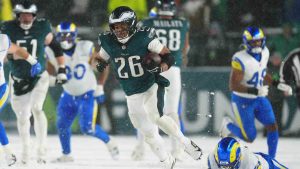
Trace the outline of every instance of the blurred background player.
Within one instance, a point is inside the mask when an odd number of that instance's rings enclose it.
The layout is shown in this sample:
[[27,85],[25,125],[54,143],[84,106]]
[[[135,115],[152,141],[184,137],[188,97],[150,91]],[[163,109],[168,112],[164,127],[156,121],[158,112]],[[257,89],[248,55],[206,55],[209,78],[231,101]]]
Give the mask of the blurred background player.
[[254,153],[249,151],[247,147],[241,146],[239,142],[234,138],[230,137],[225,137],[220,140],[217,145],[214,151],[209,154],[208,157],[208,168],[211,169],[286,169],[288,168],[281,164],[279,162],[269,155],[259,152]]
[[[103,141],[106,145],[113,159],[118,159],[119,152],[116,144],[98,124],[95,124],[95,118],[97,111],[97,105],[95,101],[103,102],[104,93],[103,90],[103,84],[97,85],[97,81],[91,65],[91,61],[94,48],[93,42],[85,40],[77,41],[77,29],[75,24],[70,22],[62,22],[57,26],[56,33],[56,37],[63,50],[66,66],[68,82],[63,85],[64,92],[62,94],[59,101],[57,109],[57,127],[63,155],[55,160],[58,162],[66,162],[75,161],[71,155],[71,127],[74,120],[79,114],[79,121],[81,132],[85,134],[93,136]],[[46,47],[46,54],[50,62],[54,67],[56,72],[59,68],[55,58],[54,53],[51,48]],[[55,79],[51,78],[50,84],[55,84]]]
[[296,95],[297,99],[298,107],[300,107],[300,70],[299,71],[300,63],[300,48],[297,48],[295,49],[289,53],[281,64],[280,69],[280,78],[279,83],[284,84],[291,86],[295,86],[296,90]]
[[[11,53],[16,55],[23,59],[25,59],[31,66],[31,71],[30,69],[31,75],[32,77],[36,76],[41,70],[41,66],[34,57],[32,57],[27,51],[22,48],[11,42],[9,38],[6,34],[1,34],[0,32],[0,114],[5,106],[9,96],[9,90],[7,85],[5,81],[3,66],[4,64],[4,58],[6,57],[7,53]],[[6,134],[4,127],[0,121],[0,142],[3,147],[4,153],[5,151],[5,156],[8,166],[14,165],[16,162],[16,157],[11,151],[9,147],[9,141]]]
[[[186,67],[188,61],[187,54],[189,47],[189,22],[183,18],[176,17],[176,5],[174,0],[158,0],[155,7],[150,10],[148,19],[143,20],[139,23],[139,27],[151,27],[155,28],[156,33],[161,43],[167,47],[168,47],[171,52],[171,54],[175,59],[175,64],[167,71],[160,74],[170,81],[170,85],[166,88],[164,110],[164,114],[169,116],[175,121],[177,125],[181,127],[179,112],[179,107],[181,91],[181,74],[180,70],[181,66]],[[138,130],[138,143],[135,148],[132,154],[132,158],[135,160],[139,160],[143,158],[144,150],[143,138],[142,134]],[[177,142],[175,138],[172,138],[172,149],[171,151],[175,158],[180,159],[180,156],[185,152],[179,142]]]
[[[151,28],[145,28],[137,29],[136,25],[137,19],[135,12],[127,6],[120,6],[111,13],[109,20],[110,32],[100,34],[99,39],[99,45],[102,44],[99,53],[97,68],[99,72],[102,72],[110,62],[117,77],[126,96],[129,116],[133,126],[141,131],[145,137],[145,140],[162,163],[165,169],[173,169],[176,159],[167,152],[164,146],[163,141],[157,130],[157,126],[169,135],[175,137],[181,144],[189,155],[196,160],[200,159],[202,155],[201,149],[192,141],[183,135],[175,121],[168,116],[163,114],[164,98],[164,87],[168,85],[169,81],[158,73],[166,71],[174,64],[174,59],[170,54],[169,49],[160,42],[156,37],[155,29]],[[161,60],[160,64],[145,63],[146,57],[149,56],[149,52],[155,53]]]
[[59,64],[59,72],[57,76],[57,83],[63,84],[67,80],[65,72],[64,59],[62,55],[62,51],[58,43],[53,39],[53,35],[51,31],[51,25],[46,19],[36,19],[37,8],[35,4],[28,0],[22,0],[17,3],[14,9],[16,16],[15,20],[4,22],[1,28],[2,32],[6,34],[10,37],[12,42],[26,49],[31,54],[33,58],[36,58],[41,65],[42,68],[40,73],[36,76],[32,77],[30,73],[31,67],[26,61],[19,59],[19,56],[15,55],[8,59],[11,74],[10,78],[11,84],[11,102],[12,108],[16,115],[19,134],[21,136],[22,144],[22,151],[21,162],[24,164],[28,164],[30,157],[30,117],[32,112],[34,119],[34,128],[37,139],[36,148],[37,146],[37,163],[45,163],[46,161],[45,157],[46,153],[47,124],[47,120],[43,109],[43,105],[47,92],[49,84],[49,79],[47,71],[45,71],[45,64],[46,60],[44,56],[44,51],[45,45],[49,45],[55,52],[56,58]]
[[232,108],[236,123],[231,122],[228,118],[225,118],[221,131],[221,135],[225,137],[228,133],[228,129],[233,134],[243,140],[248,142],[252,142],[256,139],[257,131],[255,125],[255,118],[267,128],[267,136],[268,152],[271,157],[275,158],[278,141],[278,131],[277,126],[271,104],[266,97],[268,93],[268,86],[263,83],[267,73],[267,64],[269,57],[269,51],[265,44],[266,39],[262,30],[256,27],[248,27],[243,34],[243,42],[246,48],[234,54],[231,64],[231,71],[229,83],[229,87],[232,92],[231,101]]

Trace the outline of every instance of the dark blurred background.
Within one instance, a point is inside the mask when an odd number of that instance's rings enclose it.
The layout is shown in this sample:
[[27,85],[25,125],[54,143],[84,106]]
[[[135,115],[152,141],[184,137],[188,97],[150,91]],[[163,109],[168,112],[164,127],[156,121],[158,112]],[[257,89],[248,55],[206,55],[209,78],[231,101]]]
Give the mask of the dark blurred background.
[[[242,41],[242,33],[246,26],[260,26],[264,31],[267,38],[267,45],[271,53],[269,65],[270,71],[274,79],[279,79],[278,73],[280,64],[290,51],[300,46],[300,38],[299,34],[300,24],[300,0],[176,0],[179,16],[184,17],[190,21],[190,43],[191,47],[188,55],[189,59],[188,67],[182,69],[183,85],[183,99],[184,115],[187,126],[187,133],[212,133],[211,130],[217,131],[219,122],[224,113],[230,114],[230,110],[229,94],[227,83],[229,75],[229,68],[232,55],[240,48]],[[156,0],[33,0],[36,4],[38,8],[38,17],[43,17],[49,19],[54,29],[61,21],[71,21],[75,23],[79,29],[79,34],[80,38],[90,40],[97,42],[98,34],[108,29],[108,17],[111,11],[118,6],[125,5],[130,7],[136,11],[139,20],[146,18],[150,9],[154,6]],[[108,82],[109,84],[105,88],[107,99],[104,112],[108,112],[104,119],[110,119],[109,129],[112,134],[119,134],[133,131],[127,129],[132,127],[127,117],[127,110],[123,92],[118,89],[118,83],[111,75]],[[296,135],[300,136],[299,121],[293,120],[297,116],[295,105],[291,102],[296,101],[294,97],[289,98],[288,103],[284,97],[278,90],[271,87],[269,97],[279,120],[283,121],[282,130],[297,131]],[[55,124],[55,106],[61,90],[56,88],[51,88],[50,94],[47,98],[45,106],[48,111],[48,117],[49,123]],[[0,22],[14,18],[13,12],[13,8],[17,1],[15,0],[0,0]],[[6,115],[0,114],[9,127],[9,119],[14,118],[14,114]],[[212,119],[204,118],[204,116],[197,116],[203,112],[214,115]],[[200,100],[209,101],[210,109],[207,111]],[[55,126],[50,124],[50,131],[55,132]],[[209,95],[202,95],[204,91],[209,93]],[[15,122],[10,123],[15,127]],[[222,105],[220,110],[218,104]],[[125,124],[128,128],[123,128]]]

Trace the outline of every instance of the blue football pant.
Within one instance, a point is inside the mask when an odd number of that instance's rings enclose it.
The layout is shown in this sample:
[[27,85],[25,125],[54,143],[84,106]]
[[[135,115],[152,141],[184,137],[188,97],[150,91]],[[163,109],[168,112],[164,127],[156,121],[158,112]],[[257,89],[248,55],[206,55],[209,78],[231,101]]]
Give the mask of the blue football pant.
[[[228,129],[235,135],[245,141],[252,142],[256,139],[257,131],[255,125],[255,118],[265,126],[272,125],[276,123],[274,114],[271,105],[269,101],[266,97],[259,97],[255,99],[244,98],[236,95],[232,93],[232,109],[237,123],[231,123],[227,125]],[[267,140],[269,155],[274,158],[276,153],[278,141],[278,130],[274,131],[267,131]]]
[[80,128],[82,133],[93,136],[101,140],[105,143],[109,142],[110,139],[107,133],[97,124],[95,124],[97,110],[93,107],[98,105],[94,103],[93,90],[80,96],[72,96],[65,92],[62,94],[58,104],[57,113],[57,126],[59,137],[63,151],[63,154],[69,154],[71,151],[70,141],[71,137],[71,126],[76,116],[79,115],[79,122]]

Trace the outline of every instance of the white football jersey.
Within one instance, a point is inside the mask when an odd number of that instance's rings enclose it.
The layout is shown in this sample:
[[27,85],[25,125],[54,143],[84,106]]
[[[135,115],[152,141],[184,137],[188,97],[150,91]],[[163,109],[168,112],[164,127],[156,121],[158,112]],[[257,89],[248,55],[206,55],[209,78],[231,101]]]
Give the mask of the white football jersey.
[[[66,68],[66,72],[68,77],[68,82],[63,85],[64,90],[68,93],[74,96],[78,96],[92,90],[95,90],[97,85],[97,81],[95,75],[91,66],[89,62],[91,58],[91,54],[94,46],[92,42],[90,41],[78,41],[75,48],[74,52],[72,56],[70,56],[65,53],[64,54]],[[46,47],[45,51],[48,58],[51,64],[54,65],[56,70],[58,70],[58,65],[56,61],[54,53],[51,48],[47,47]]]
[[[239,169],[257,169],[255,168],[264,169],[269,169],[269,165],[267,161],[261,156],[257,154],[255,154],[249,151],[247,147],[241,147],[241,158],[240,165]],[[219,168],[214,157],[214,152],[211,152],[208,157],[208,160],[210,165],[210,169],[219,169]],[[262,168],[259,168],[260,167]]]
[[4,69],[4,58],[6,57],[8,49],[9,49],[10,45],[10,40],[8,36],[4,34],[0,34],[0,86],[5,83],[4,71],[3,67]]
[[[248,54],[246,50],[238,51],[240,52],[235,53],[232,59],[232,67],[242,70],[244,73],[244,77],[242,81],[241,80],[241,84],[246,86],[249,87],[254,87],[258,89],[262,87],[263,85],[264,77],[266,76],[267,70],[267,65],[269,58],[269,51],[267,47],[265,47],[262,52],[261,55],[261,60],[257,61],[254,57],[249,54]],[[234,91],[233,93],[240,96],[250,98],[256,98],[257,96],[252,94],[244,93],[242,93]]]

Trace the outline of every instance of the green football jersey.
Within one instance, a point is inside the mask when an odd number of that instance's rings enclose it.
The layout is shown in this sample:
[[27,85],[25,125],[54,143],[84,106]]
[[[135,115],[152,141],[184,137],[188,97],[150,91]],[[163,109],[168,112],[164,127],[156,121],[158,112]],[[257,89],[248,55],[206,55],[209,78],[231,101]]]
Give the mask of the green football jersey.
[[150,30],[150,28],[144,28],[138,30],[129,40],[126,44],[121,44],[112,33],[108,32],[99,35],[99,43],[103,49],[107,52],[110,57],[109,60],[111,64],[115,74],[127,96],[134,94],[145,92],[147,90],[155,83],[155,75],[147,71],[142,65],[142,61],[149,51],[148,50],[148,44],[156,37],[155,32]]
[[158,38],[161,42],[163,44],[170,49],[171,53],[171,54],[175,59],[175,66],[179,66],[179,68],[182,64],[182,52],[184,47],[184,43],[186,38],[186,33],[188,32],[189,28],[189,22],[186,20],[182,18],[163,19],[159,18],[149,18],[142,21],[140,22],[141,26],[144,26],[151,27],[155,28]]
[[[24,30],[20,27],[18,22],[16,20],[4,22],[1,27],[1,31],[9,36],[12,42],[24,48],[34,57],[38,60],[42,67],[42,73],[45,69],[46,60],[44,55],[45,41],[46,36],[51,32],[51,25],[47,20],[43,19],[36,19],[33,23],[32,27],[28,30]],[[22,59],[14,59],[10,58],[9,60],[8,58],[11,74],[14,76],[21,79],[31,79],[30,75],[31,65],[26,61]]]

